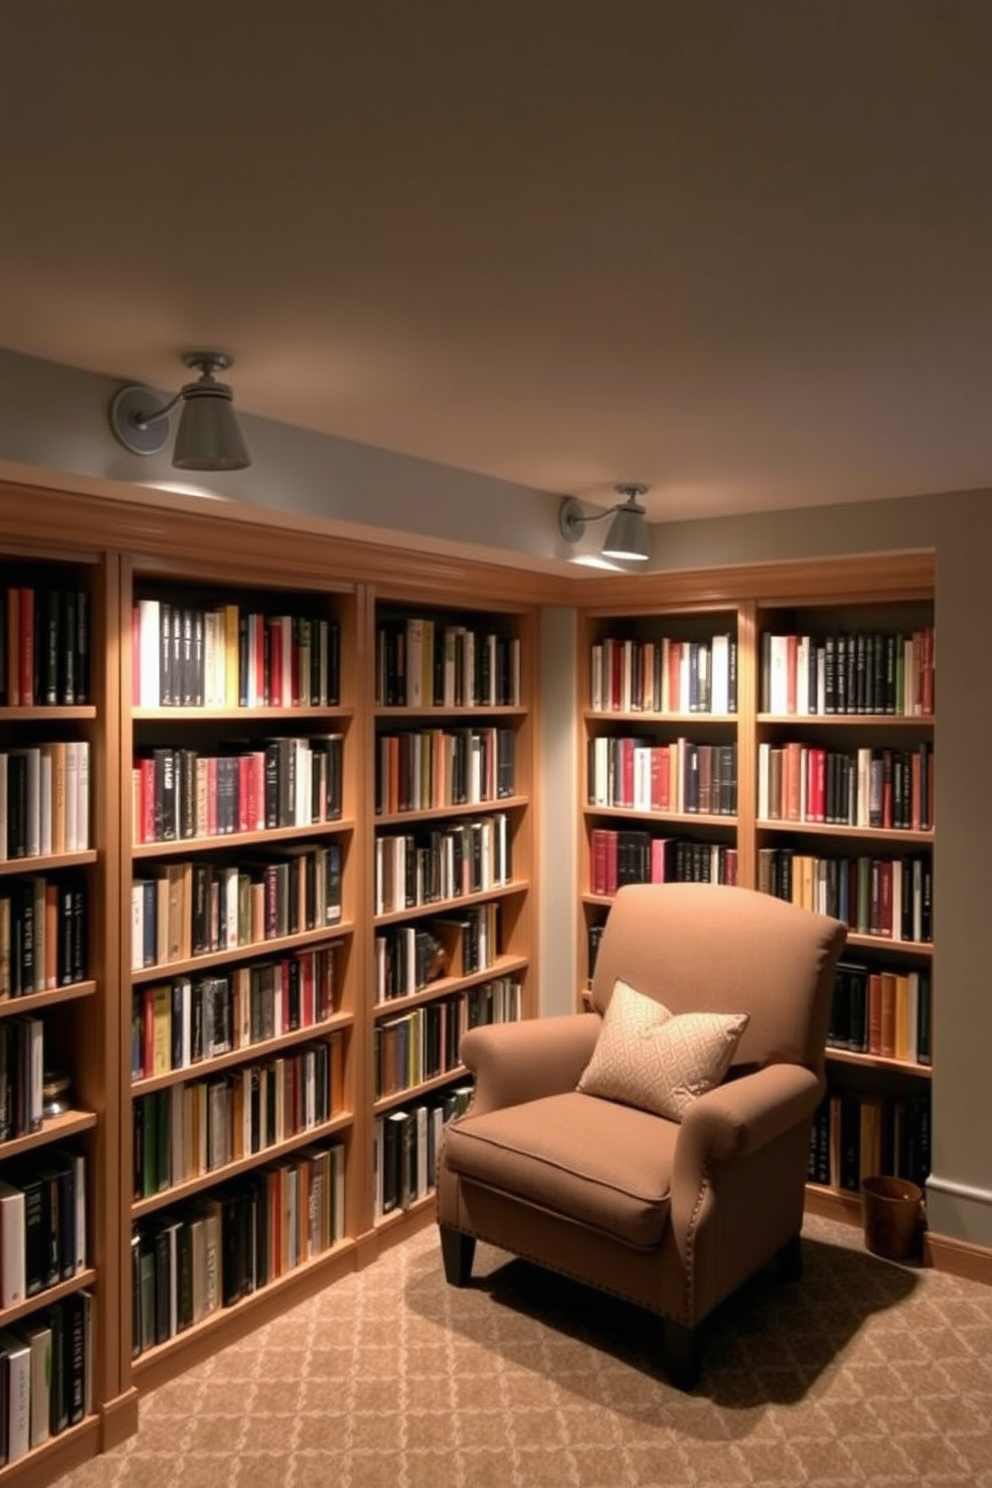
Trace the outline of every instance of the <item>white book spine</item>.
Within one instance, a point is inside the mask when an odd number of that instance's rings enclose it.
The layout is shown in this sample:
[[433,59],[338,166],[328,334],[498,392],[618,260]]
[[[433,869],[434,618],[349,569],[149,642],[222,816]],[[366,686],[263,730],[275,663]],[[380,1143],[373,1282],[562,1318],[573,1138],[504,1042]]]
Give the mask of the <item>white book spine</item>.
[[25,1205],[23,1192],[3,1180],[0,1184],[0,1304],[5,1309],[16,1305],[25,1299]]

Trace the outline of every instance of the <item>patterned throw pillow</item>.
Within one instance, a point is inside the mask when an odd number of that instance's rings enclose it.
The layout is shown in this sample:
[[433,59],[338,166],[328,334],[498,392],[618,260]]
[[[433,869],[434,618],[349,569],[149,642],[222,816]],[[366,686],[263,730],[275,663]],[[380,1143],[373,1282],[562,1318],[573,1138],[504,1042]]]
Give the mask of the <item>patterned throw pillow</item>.
[[740,1038],[749,1021],[749,1014],[693,1013],[674,1015],[661,1003],[636,991],[621,979],[616,981],[594,1052],[576,1087],[583,1093],[620,1101],[680,1122],[691,1101],[720,1083],[729,1067]]

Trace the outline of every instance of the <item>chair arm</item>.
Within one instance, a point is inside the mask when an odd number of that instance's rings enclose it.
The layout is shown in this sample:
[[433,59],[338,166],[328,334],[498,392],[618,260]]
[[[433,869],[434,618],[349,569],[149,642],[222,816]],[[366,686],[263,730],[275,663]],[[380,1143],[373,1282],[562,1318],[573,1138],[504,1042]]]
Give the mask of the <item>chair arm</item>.
[[675,1185],[687,1182],[696,1188],[701,1174],[712,1159],[729,1161],[745,1159],[793,1127],[810,1119],[822,1095],[822,1078],[802,1065],[771,1065],[717,1087],[692,1103],[683,1118],[675,1153]]
[[603,1019],[596,1013],[529,1019],[522,1022],[481,1026],[471,1029],[461,1038],[460,1055],[462,1062],[476,1077],[471,1109],[473,1115],[574,1089],[592,1054]]

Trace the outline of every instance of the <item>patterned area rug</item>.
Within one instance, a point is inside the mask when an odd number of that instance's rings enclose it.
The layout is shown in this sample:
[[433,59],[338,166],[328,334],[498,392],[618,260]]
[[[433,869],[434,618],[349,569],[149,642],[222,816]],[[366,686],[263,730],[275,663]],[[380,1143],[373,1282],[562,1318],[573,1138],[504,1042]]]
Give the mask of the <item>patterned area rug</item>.
[[880,1260],[865,1252],[858,1229],[810,1217],[805,1232],[806,1277],[798,1286],[783,1283],[772,1269],[751,1283],[712,1320],[701,1385],[688,1397],[669,1388],[659,1359],[657,1327],[638,1311],[480,1246],[472,1289],[459,1292],[443,1283],[436,1231],[429,1226],[380,1259],[141,1400],[139,1435],[60,1480],[59,1488],[473,1488],[843,1488],[992,1488],[992,1288]]

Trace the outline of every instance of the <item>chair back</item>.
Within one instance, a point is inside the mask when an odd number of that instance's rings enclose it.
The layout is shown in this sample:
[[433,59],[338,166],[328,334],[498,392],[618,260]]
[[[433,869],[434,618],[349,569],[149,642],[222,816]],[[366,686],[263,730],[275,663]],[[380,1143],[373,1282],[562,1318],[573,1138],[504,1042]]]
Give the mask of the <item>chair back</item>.
[[754,890],[699,882],[623,886],[615,897],[600,944],[592,987],[593,1006],[603,1013],[618,977],[640,992],[663,1002],[671,1011],[748,1012],[751,1018],[735,1055],[734,1066],[759,1067],[772,1063],[800,1063],[821,1074],[836,964],[847,935],[843,923]]

